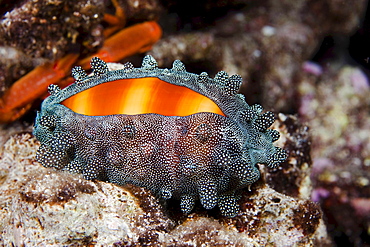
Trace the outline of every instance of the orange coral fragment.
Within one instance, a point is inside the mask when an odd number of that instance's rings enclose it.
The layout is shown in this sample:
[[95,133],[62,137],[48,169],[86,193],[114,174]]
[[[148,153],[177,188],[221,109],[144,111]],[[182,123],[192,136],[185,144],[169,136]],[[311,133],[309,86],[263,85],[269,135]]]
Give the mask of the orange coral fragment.
[[210,99],[188,88],[168,83],[157,78],[149,77],[150,78],[130,79],[123,79],[101,84],[83,91],[63,101],[62,104],[77,113],[92,116],[98,116],[120,114],[126,114],[130,115],[150,113],[155,113],[167,116],[185,116],[201,112],[210,112],[225,116],[219,107]]
[[79,54],[70,54],[55,62],[48,62],[38,67],[12,85],[6,92],[0,100],[0,122],[10,122],[15,120],[24,114],[31,106],[33,101],[44,94],[48,85],[51,84],[56,83],[70,73],[71,68],[78,58]]
[[160,27],[157,23],[153,21],[141,23],[126,28],[109,38],[104,42],[104,46],[95,54],[91,56],[87,57],[77,63],[87,70],[90,66],[90,60],[94,57],[98,57],[103,60],[107,62],[112,62],[121,60],[123,58],[133,55],[137,53],[142,53],[149,50],[155,42],[159,40],[162,34],[162,31]]
[[112,3],[115,7],[116,11],[114,15],[113,15],[106,13],[104,15],[104,21],[112,25],[112,27],[106,28],[104,31],[104,37],[108,37],[110,36],[117,31],[125,27],[126,23],[126,17],[124,9],[120,6],[117,0],[111,0]]

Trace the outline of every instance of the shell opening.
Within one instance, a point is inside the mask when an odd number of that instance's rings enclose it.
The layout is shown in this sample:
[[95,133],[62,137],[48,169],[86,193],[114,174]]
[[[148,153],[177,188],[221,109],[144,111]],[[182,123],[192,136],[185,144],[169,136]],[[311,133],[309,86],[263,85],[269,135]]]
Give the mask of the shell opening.
[[167,116],[186,116],[201,112],[210,112],[225,116],[221,109],[210,99],[188,88],[182,86],[174,85],[154,77],[131,79],[121,79],[100,84],[78,93],[66,99],[60,103],[77,113],[90,116],[100,116],[122,114],[131,115],[151,113],[155,113]]

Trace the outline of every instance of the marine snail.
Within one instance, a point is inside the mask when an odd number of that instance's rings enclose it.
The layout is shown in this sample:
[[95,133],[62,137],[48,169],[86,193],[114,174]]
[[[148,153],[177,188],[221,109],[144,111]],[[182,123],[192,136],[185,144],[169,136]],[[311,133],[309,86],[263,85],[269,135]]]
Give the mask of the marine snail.
[[50,96],[44,100],[36,119],[34,133],[41,145],[37,153],[37,160],[45,166],[82,174],[87,179],[97,179],[123,185],[128,183],[148,188],[160,197],[180,199],[181,210],[188,214],[193,208],[195,201],[199,199],[204,208],[211,209],[218,206],[222,214],[229,217],[235,216],[238,212],[237,198],[240,190],[253,184],[260,176],[256,163],[265,164],[269,167],[276,167],[287,158],[286,151],[272,144],[279,138],[279,133],[275,130],[268,129],[275,120],[273,112],[263,112],[263,108],[258,105],[249,106],[242,95],[237,93],[243,79],[237,75],[228,76],[224,71],[218,72],[213,80],[204,72],[199,75],[187,72],[183,63],[176,60],[171,69],[159,69],[157,63],[152,56],[145,56],[140,69],[127,62],[122,70],[109,71],[106,63],[98,58],[92,58],[93,75],[89,76],[79,67],[75,67],[72,72],[76,82],[62,90],[55,85],[49,85]]

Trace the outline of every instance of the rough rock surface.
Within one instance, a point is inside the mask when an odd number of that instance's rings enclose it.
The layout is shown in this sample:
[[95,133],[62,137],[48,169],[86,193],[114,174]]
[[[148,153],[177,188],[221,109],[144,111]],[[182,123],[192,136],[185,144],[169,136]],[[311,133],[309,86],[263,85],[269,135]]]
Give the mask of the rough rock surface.
[[[194,1],[187,5],[170,1],[163,2],[170,2],[169,15],[163,15],[164,38],[154,46],[150,54],[156,58],[160,66],[168,67],[174,59],[179,59],[197,72],[207,71],[215,73],[221,69],[231,74],[239,74],[243,77],[245,85],[242,91],[250,104],[263,102],[264,107],[278,111],[286,111],[291,112],[295,110],[296,78],[301,73],[301,64],[313,56],[321,41],[327,35],[349,35],[357,28],[366,8],[366,0],[358,0],[349,2],[335,0],[313,1],[309,0],[291,1],[278,1],[271,0],[267,1],[217,1],[211,5],[205,1]],[[172,10],[178,15],[177,22],[181,32],[175,27],[167,27],[174,22]],[[226,12],[221,9],[226,6],[232,11]],[[213,15],[204,15],[204,13],[213,13]],[[188,32],[189,28],[193,28],[192,32]],[[189,18],[189,12],[193,14]]]
[[[35,152],[39,145],[30,133],[24,132],[10,136],[4,146],[0,160],[0,203],[0,242],[6,245],[28,246],[43,245],[89,245],[87,244],[126,246],[135,245],[179,245],[192,246],[220,244],[232,246],[245,246],[268,245],[281,246],[287,243],[295,245],[308,246],[315,244],[328,245],[329,243],[319,204],[285,195],[274,190],[262,180],[252,186],[251,191],[245,190],[239,202],[243,210],[234,218],[222,217],[218,210],[206,211],[198,205],[193,213],[187,216],[179,214],[180,210],[167,205],[164,209],[156,198],[147,190],[132,186],[121,187],[108,183],[84,180],[79,176],[42,167],[35,159]],[[283,129],[287,129],[281,121],[278,125]],[[291,117],[280,115],[284,120]],[[281,145],[286,145],[282,140]]]
[[[103,21],[105,12],[114,15],[116,10],[111,1],[97,0],[26,0],[24,1],[4,1],[1,6],[0,12],[0,96],[11,85],[18,79],[37,66],[49,61],[53,61],[62,57],[69,53],[78,53],[82,55],[86,55],[94,52],[103,45],[105,38],[103,29],[109,25],[107,21]],[[130,25],[157,18],[160,10],[158,2],[150,0],[140,0],[138,1],[126,0],[117,2],[124,10],[124,20],[115,22],[122,28],[126,25]]]
[[311,154],[311,135],[308,126],[301,124],[299,119],[295,116],[291,115],[278,114],[278,119],[272,127],[279,130],[282,135],[280,141],[279,139],[277,145],[283,146],[288,152],[288,160],[279,167],[272,169],[265,169],[266,175],[266,183],[272,188],[279,192],[293,197],[297,197],[306,200],[310,199],[312,190],[312,185],[310,177],[312,168],[312,163],[311,156],[306,154]]
[[299,111],[303,120],[309,124],[312,130],[312,151],[313,167],[311,175],[315,188],[312,194],[312,200],[320,202],[327,218],[328,226],[336,241],[348,245],[353,244],[358,247],[369,241],[370,213],[370,119],[370,87],[368,79],[359,68],[344,66],[339,71],[327,70],[323,75],[315,75],[311,73],[304,73],[299,83],[299,90],[301,94]]
[[18,78],[23,74],[46,61],[52,61],[66,54],[67,51],[79,43],[94,44],[94,46],[84,47],[90,51],[97,48],[104,40],[100,23],[103,17],[104,6],[102,2],[98,0],[88,1],[50,1],[48,0],[36,1],[29,0],[22,3],[8,6],[7,11],[3,13],[0,19],[0,47],[3,55],[0,61],[0,94]]

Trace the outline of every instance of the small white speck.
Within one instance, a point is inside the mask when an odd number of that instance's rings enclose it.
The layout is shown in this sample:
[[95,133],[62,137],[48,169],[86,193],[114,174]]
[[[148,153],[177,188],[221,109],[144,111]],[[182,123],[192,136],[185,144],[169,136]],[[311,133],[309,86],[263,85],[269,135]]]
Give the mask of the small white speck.
[[245,15],[241,13],[239,13],[235,15],[235,19],[240,22],[244,21],[245,19]]
[[177,46],[180,51],[185,51],[186,47],[185,44],[181,43],[177,44]]
[[368,167],[370,166],[370,159],[365,159],[364,164],[367,168]]
[[275,35],[276,31],[276,29],[274,27],[270,26],[264,26],[261,31],[263,32],[261,33],[265,36],[269,37]]
[[260,57],[262,52],[259,50],[254,50],[253,52],[253,56],[258,57]]
[[347,171],[344,171],[340,173],[340,177],[346,179],[352,178],[351,177],[351,173]]
[[197,168],[197,166],[193,164],[187,164],[186,163],[185,168],[189,169],[193,169]]

